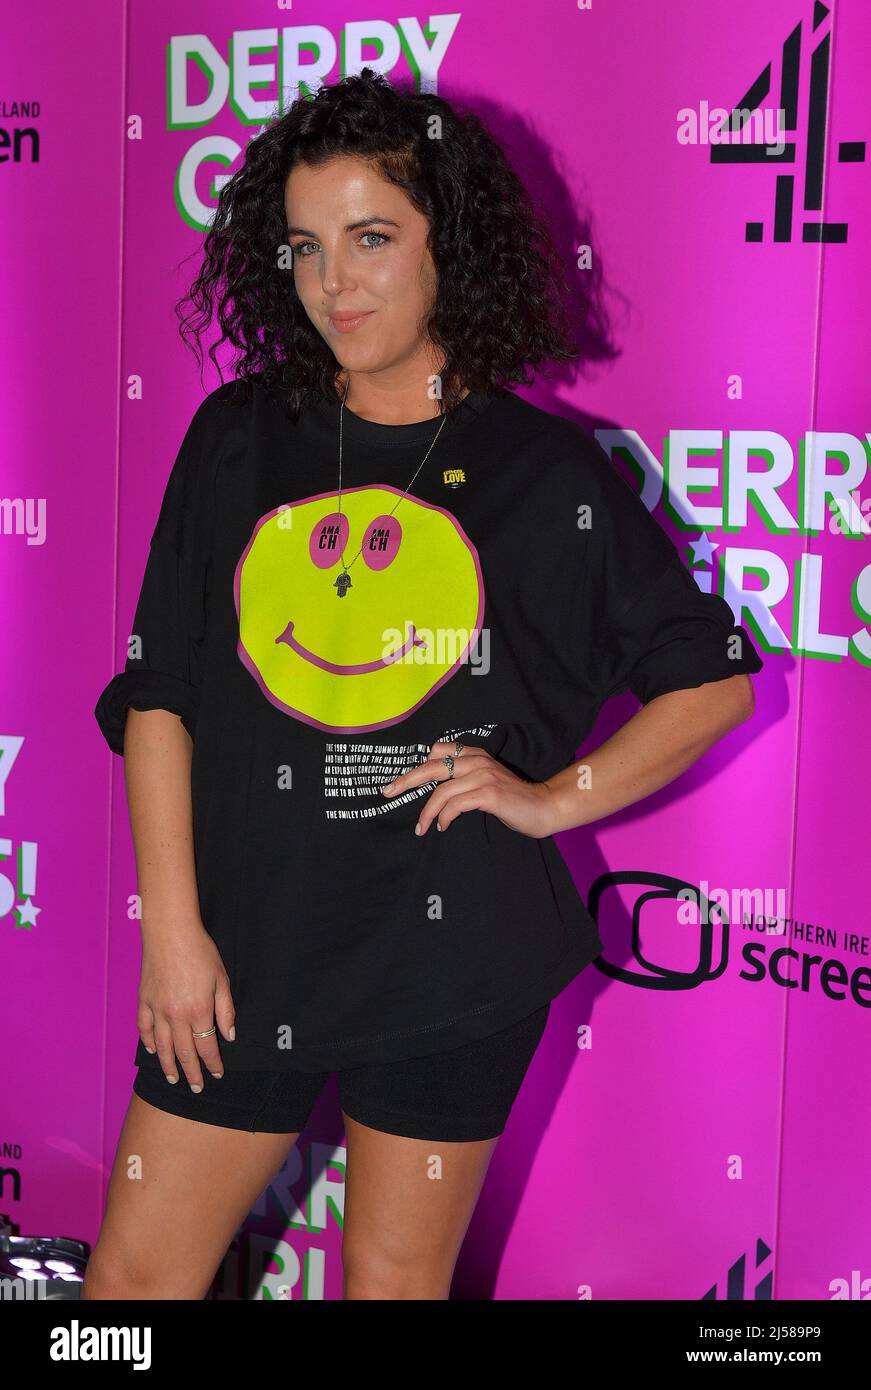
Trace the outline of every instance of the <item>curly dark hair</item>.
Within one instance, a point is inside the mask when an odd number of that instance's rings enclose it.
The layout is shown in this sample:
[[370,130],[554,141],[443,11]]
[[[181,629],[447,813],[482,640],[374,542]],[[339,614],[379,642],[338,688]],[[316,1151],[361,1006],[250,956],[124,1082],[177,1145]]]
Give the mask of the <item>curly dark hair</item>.
[[[615,358],[601,297],[599,257],[574,292],[566,284],[565,269],[523,183],[479,117],[434,94],[399,89],[368,67],[358,74],[320,88],[314,98],[302,97],[246,146],[244,164],[220,191],[216,213],[204,237],[202,267],[189,293],[175,304],[183,341],[193,340],[202,375],[201,337],[215,314],[222,334],[208,354],[223,381],[216,354],[225,341],[239,351],[233,362],[237,382],[255,377],[281,400],[295,421],[308,390],[335,397],[340,364],[307,315],[279,262],[279,248],[289,249],[284,194],[287,177],[298,162],[317,167],[338,156],[360,156],[400,189],[429,221],[428,246],[436,269],[437,291],[424,330],[443,356],[441,409],[451,415],[465,386],[482,394],[497,394],[513,383],[531,384],[534,368],[546,362]],[[573,297],[580,334],[572,338],[565,304]],[[440,119],[440,139],[429,138],[434,116]]]

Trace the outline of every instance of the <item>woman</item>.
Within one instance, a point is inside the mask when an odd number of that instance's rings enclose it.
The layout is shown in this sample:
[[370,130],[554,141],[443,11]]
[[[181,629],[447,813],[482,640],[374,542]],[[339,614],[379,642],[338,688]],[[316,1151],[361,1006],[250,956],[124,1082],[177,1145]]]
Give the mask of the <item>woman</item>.
[[[431,95],[402,93],[368,70],[300,102],[248,146],[244,166],[222,191],[193,295],[195,340],[217,309],[223,337],[242,349],[237,375],[199,405],[174,463],[152,540],[126,668],[103,691],[95,713],[111,748],[123,754],[142,908],[143,952],[134,1091],[120,1140],[103,1229],[86,1274],[84,1298],[203,1298],[238,1224],[287,1158],[329,1073],[338,1070],[348,1152],[343,1258],[345,1299],[443,1299],[492,1154],[546,1023],[549,1003],[603,947],[551,836],[602,817],[664,786],[752,711],[751,673],[762,663],[722,597],[701,594],[669,540],[591,438],[576,425],[522,401],[508,387],[544,361],[608,354],[595,288],[580,303],[586,327],[580,349],[568,341],[554,253],[504,155],[476,118]],[[645,706],[580,767],[571,761],[603,701],[629,688]],[[144,1180],[127,1182],[125,1154],[142,1154]]]

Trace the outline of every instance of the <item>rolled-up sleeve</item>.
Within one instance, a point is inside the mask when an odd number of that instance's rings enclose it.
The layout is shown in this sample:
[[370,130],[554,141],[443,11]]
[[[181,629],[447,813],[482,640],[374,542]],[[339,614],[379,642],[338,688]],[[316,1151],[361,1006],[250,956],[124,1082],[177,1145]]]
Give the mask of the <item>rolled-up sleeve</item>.
[[702,592],[677,555],[653,583],[612,619],[597,651],[598,677],[607,698],[628,688],[643,705],[663,694],[761,670],[763,664],[744,626],[735,624],[731,608],[721,596]]
[[185,436],[168,479],[149,550],[130,635],[125,669],[114,676],[102,691],[93,713],[111,751],[123,756],[127,710],[133,708],[139,710],[165,709],[178,715],[190,736],[194,738],[202,678],[202,657],[206,630],[212,494],[207,479],[204,454],[208,399],[198,409]]
[[703,592],[684,563],[674,543],[598,445],[590,457],[589,492],[592,515],[585,591],[595,613],[591,660],[593,681],[602,701],[629,689],[643,705],[663,694],[761,670],[763,663],[745,628],[736,623],[731,607],[720,594]]

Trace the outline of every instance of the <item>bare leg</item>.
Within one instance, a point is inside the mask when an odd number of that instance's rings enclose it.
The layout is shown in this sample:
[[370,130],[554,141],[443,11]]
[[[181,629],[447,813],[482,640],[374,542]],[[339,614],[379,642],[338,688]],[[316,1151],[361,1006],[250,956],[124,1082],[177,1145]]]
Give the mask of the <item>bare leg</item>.
[[[87,1267],[81,1295],[83,1299],[152,1299],[195,1300],[204,1298],[233,1237],[256,1200],[282,1166],[298,1135],[243,1131],[187,1119],[159,1110],[134,1093],[121,1132],[109,1186],[107,1205],[99,1238]],[[142,1176],[135,1176],[137,1158]]]
[[344,1115],[348,1155],[343,1246],[344,1298],[348,1300],[447,1300],[456,1261],[499,1137],[470,1143],[410,1139],[373,1130]]

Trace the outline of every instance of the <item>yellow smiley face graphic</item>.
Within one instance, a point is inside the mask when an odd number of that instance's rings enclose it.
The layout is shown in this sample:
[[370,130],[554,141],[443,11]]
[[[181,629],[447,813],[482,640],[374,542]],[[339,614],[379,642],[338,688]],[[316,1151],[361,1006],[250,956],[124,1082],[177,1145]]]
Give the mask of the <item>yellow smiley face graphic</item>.
[[[235,570],[234,593],[239,632],[238,655],[270,703],[293,717],[330,732],[364,732],[404,720],[453,675],[478,636],[483,615],[484,591],[478,552],[452,513],[386,485],[358,487],[341,493],[323,493],[275,509],[259,519]],[[348,587],[342,575],[342,559],[351,579]]]

